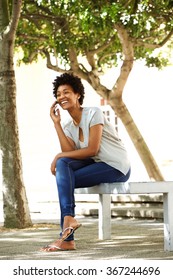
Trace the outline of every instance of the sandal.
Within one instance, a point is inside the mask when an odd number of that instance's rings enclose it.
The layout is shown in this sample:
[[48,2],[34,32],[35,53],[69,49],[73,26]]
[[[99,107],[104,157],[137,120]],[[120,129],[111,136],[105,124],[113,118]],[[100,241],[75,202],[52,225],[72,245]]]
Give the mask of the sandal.
[[61,239],[56,240],[59,241],[60,245],[59,246],[54,244],[47,245],[41,248],[40,251],[51,252],[61,251],[65,251],[76,250],[75,243],[71,244],[73,243],[71,241],[63,243]]
[[[63,230],[61,240],[64,241],[78,229],[78,228],[82,226],[82,224],[78,224],[74,227],[70,227],[72,226],[66,228]],[[70,231],[67,235],[63,236],[64,235],[66,231],[68,231],[69,229]]]

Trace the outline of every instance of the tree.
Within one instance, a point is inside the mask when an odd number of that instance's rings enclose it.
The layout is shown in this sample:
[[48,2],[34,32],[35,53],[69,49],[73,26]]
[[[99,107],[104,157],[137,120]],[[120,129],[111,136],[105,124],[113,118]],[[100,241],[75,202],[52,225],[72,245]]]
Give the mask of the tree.
[[4,0],[0,0],[0,123],[0,148],[2,156],[3,192],[4,226],[12,228],[23,228],[32,224],[31,222],[27,200],[22,175],[22,166],[19,143],[16,106],[16,84],[13,59],[14,45],[16,30],[20,14],[22,2],[21,0],[12,1]]
[[[130,137],[138,152],[150,178],[157,180],[164,180],[162,175],[149,149],[135,123],[123,100],[123,91],[133,66],[134,60],[143,59],[149,67],[154,66],[160,68],[168,64],[168,59],[163,58],[161,52],[155,55],[155,50],[165,45],[169,51],[173,30],[173,23],[172,19],[173,5],[173,0],[158,1],[148,0],[132,0],[124,1],[98,0],[94,1],[86,0],[79,1],[73,0],[63,0],[59,1],[53,0],[46,1],[26,0],[24,5],[17,35],[17,46],[22,46],[23,52],[23,62],[27,63],[37,59],[38,55],[40,54],[47,59],[47,67],[58,72],[72,72],[88,82],[96,91],[99,95],[108,100],[109,104],[123,123]],[[108,67],[116,66],[121,64],[120,74],[115,80],[114,86],[110,90],[100,83],[100,77]],[[84,57],[87,64],[83,64]]]

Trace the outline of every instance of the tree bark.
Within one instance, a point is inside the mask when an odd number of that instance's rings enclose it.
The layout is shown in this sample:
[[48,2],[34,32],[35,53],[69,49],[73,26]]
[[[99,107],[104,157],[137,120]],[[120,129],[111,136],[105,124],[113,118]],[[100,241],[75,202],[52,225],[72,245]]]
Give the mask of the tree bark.
[[[131,139],[144,165],[148,174],[149,178],[156,181],[164,181],[163,175],[162,174],[154,158],[142,136],[130,114],[126,106],[122,100],[116,103],[114,102],[111,107],[113,108],[116,113],[116,114],[121,120],[125,127],[127,131],[129,136]],[[110,104],[111,106],[111,101]]]
[[[4,226],[10,228],[23,228],[32,225],[27,199],[26,193],[23,181],[22,172],[22,163],[19,142],[19,137],[17,121],[16,98],[16,84],[14,68],[13,57],[15,34],[21,7],[21,1],[13,1],[13,11],[12,16],[14,17],[6,25],[0,24],[0,119],[1,123],[0,128],[0,146],[2,157],[3,192]],[[7,9],[4,9],[0,15],[2,19],[4,15],[8,15]],[[6,6],[0,3],[1,6],[7,8],[7,0],[6,2]],[[1,20],[1,23],[5,22]]]

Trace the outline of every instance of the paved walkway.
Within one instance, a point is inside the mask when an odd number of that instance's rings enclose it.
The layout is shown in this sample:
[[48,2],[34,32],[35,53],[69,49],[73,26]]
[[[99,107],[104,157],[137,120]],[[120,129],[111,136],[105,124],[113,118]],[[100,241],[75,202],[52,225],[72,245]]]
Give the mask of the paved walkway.
[[112,219],[112,239],[104,241],[98,239],[98,229],[97,231],[98,221],[96,218],[80,218],[79,220],[83,225],[75,234],[77,250],[73,251],[55,252],[40,252],[39,249],[43,246],[53,241],[57,238],[57,233],[60,226],[52,222],[55,221],[47,220],[45,224],[36,222],[32,228],[20,230],[1,230],[0,235],[0,260],[66,260],[68,259],[73,260],[102,260],[125,259],[133,259],[135,258],[140,259],[173,260],[173,252],[164,252],[163,235],[163,225],[162,221],[148,220],[118,219]]

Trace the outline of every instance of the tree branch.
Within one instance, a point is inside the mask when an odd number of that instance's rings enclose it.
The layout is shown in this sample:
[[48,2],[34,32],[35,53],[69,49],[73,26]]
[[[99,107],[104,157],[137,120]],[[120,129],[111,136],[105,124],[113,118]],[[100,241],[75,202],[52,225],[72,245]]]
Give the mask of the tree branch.
[[21,18],[26,19],[32,22],[43,20],[45,21],[46,19],[49,23],[52,22],[53,22],[62,28],[65,26],[66,22],[65,18],[52,15],[47,15],[36,13],[32,13],[31,15],[28,11],[26,14],[22,13],[21,16]]
[[[86,52],[86,56],[87,60],[90,65],[93,71],[94,70],[96,69],[96,58],[95,60],[94,55],[99,53],[103,51],[110,46],[115,39],[115,35],[113,36],[105,43],[99,47],[95,49],[87,51]],[[100,59],[98,62],[98,66],[100,66],[100,62],[99,64]]]
[[70,47],[69,50],[69,57],[71,69],[75,74],[76,72],[76,75],[79,75],[82,79],[87,80],[88,78],[88,74],[87,76],[88,71],[87,73],[84,71],[79,67],[80,65],[78,61],[76,50],[75,51],[74,47]]
[[[77,75],[82,79],[86,80],[86,81],[88,80],[88,76],[87,73],[86,73],[79,68],[80,64],[78,64],[78,67],[73,67],[73,62],[72,60],[71,67],[71,68],[67,70],[59,67],[58,64],[58,63],[55,65],[52,64],[50,54],[47,50],[43,50],[41,51],[45,54],[47,61],[47,68],[55,71],[60,73],[64,73],[66,72],[71,73],[73,72]],[[71,53],[72,55],[72,52]]]
[[143,47],[154,49],[159,48],[165,45],[169,40],[172,36],[173,34],[173,30],[171,30],[161,42],[157,44],[158,43],[149,43],[142,41],[144,40],[136,39],[132,39],[132,41],[135,47],[136,46],[145,46]]
[[11,38],[13,37],[16,32],[18,24],[18,23],[20,16],[21,8],[22,4],[22,0],[15,0],[14,2],[13,0],[12,7],[12,13],[11,20],[12,18],[10,25],[10,30],[8,34]]
[[114,90],[118,89],[118,91],[116,91],[116,98],[122,98],[122,93],[127,80],[133,66],[134,56],[133,44],[127,31],[122,24],[116,24],[115,27],[118,33],[118,36],[120,40],[122,47],[122,52],[124,57],[122,66],[121,67],[119,78],[117,80],[112,90],[114,91]]
[[32,40],[39,41],[37,40],[42,41],[48,40],[49,37],[45,35],[37,35],[39,36],[28,35],[23,33],[17,32],[17,36],[20,38],[22,38]]
[[43,49],[45,50],[40,50],[45,54],[47,61],[47,65],[46,63],[47,68],[53,70],[57,72],[63,73],[68,72],[72,72],[69,70],[63,69],[59,67],[58,68],[58,64],[54,65],[52,64],[50,54],[47,50]]
[[107,43],[105,43],[99,47],[95,49],[87,51],[89,52],[86,52],[92,55],[97,54],[101,52],[110,46],[115,39],[115,35],[114,35],[107,41],[105,42]]
[[103,59],[104,60],[106,57],[110,57],[116,54],[115,53],[115,52],[107,54],[106,54],[100,57],[98,61],[98,66],[101,67],[101,63]]

